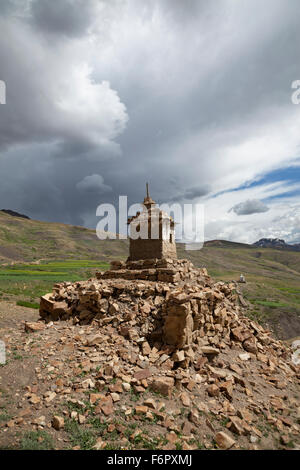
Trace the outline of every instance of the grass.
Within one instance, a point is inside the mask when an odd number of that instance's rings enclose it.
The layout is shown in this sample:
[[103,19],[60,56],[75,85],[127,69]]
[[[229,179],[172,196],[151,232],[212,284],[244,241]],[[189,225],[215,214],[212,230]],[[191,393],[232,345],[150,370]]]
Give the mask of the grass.
[[123,240],[112,240],[108,243],[104,240],[97,239],[96,231],[78,226],[74,226],[58,223],[52,223],[33,220],[28,220],[10,216],[0,211],[0,263],[13,261],[28,262],[42,260],[71,259],[95,259],[106,261],[112,258],[118,259],[127,257],[128,242]]
[[139,401],[140,397],[141,395],[142,397],[142,395],[135,392],[134,389],[131,388],[130,391],[130,395],[131,401],[135,402]]
[[26,301],[18,301],[17,300],[16,305],[26,307],[26,308],[39,309],[39,303],[30,302]]
[[109,266],[108,262],[103,262],[92,260],[75,260],[53,261],[45,261],[38,265],[34,264],[21,264],[9,266],[0,266],[0,299],[16,300],[18,306],[39,309],[39,298],[46,293],[51,291],[54,283],[66,281],[74,282],[87,279],[93,276],[97,270],[106,270]]
[[290,441],[286,444],[287,447],[292,449],[295,448],[295,445],[293,441],[292,440]]
[[[107,432],[108,423],[105,419],[101,420],[98,416],[91,414],[85,425],[80,425],[73,419],[67,419],[65,423],[65,430],[67,433],[72,447],[78,446],[82,450],[91,450],[95,444],[98,437],[101,437],[106,443],[105,450],[116,450],[120,448],[118,442],[119,432],[115,429],[111,432]],[[167,443],[165,436],[151,436],[150,437],[145,425],[143,425],[143,430],[133,438],[131,437],[138,427],[142,425],[141,421],[134,421],[129,423],[125,420],[117,418],[112,423],[116,425],[121,424],[125,427],[124,432],[124,437],[131,441],[128,445],[130,449],[150,449],[155,450],[161,445],[163,445]],[[73,408],[71,402],[70,405],[69,409]],[[78,410],[77,406],[75,409]]]
[[5,422],[9,421],[12,417],[13,416],[8,413],[6,412],[8,411],[3,411],[5,412],[0,413],[0,422]]
[[[9,359],[18,360],[22,360],[23,358],[23,356],[19,354],[18,355],[17,349],[12,349],[12,351],[11,352],[7,354],[9,358]],[[8,362],[7,360],[6,365]]]
[[72,445],[72,447],[79,446],[81,450],[90,450],[95,445],[96,441],[96,434],[94,430],[89,429],[81,427],[74,419],[68,419],[65,424],[65,429],[69,436],[70,441]]
[[104,435],[103,434],[107,429],[108,424],[106,422],[102,422],[98,417],[91,417],[88,421],[88,422],[93,428],[94,429],[98,431],[100,436]]
[[282,307],[289,308],[289,304],[273,301],[253,300],[253,303],[267,307],[273,308],[277,308]]
[[77,403],[74,403],[70,401],[68,401],[65,403],[68,408],[69,411],[73,411],[82,412],[84,407],[81,405]]
[[54,442],[51,436],[47,432],[43,431],[30,431],[25,433],[21,440],[21,450],[53,450],[55,447]]

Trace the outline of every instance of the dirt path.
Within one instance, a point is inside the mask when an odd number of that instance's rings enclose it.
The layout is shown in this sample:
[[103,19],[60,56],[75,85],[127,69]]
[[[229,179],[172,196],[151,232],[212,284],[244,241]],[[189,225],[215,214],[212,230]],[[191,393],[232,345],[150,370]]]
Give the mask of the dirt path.
[[37,321],[39,315],[38,310],[34,309],[26,308],[16,305],[16,302],[0,301],[0,330],[10,328],[20,328],[21,324],[23,328],[25,321]]

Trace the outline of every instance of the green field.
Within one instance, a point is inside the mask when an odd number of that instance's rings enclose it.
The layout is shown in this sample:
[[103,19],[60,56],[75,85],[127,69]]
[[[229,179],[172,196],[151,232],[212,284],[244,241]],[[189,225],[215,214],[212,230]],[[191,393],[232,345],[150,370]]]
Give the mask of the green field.
[[69,281],[73,282],[87,279],[94,276],[96,270],[105,270],[110,266],[106,262],[86,260],[66,260],[64,261],[44,261],[39,264],[17,264],[9,266],[0,266],[0,299],[5,300],[16,300],[20,305],[27,306],[23,303],[37,303],[40,296],[52,290],[53,284],[64,281]]

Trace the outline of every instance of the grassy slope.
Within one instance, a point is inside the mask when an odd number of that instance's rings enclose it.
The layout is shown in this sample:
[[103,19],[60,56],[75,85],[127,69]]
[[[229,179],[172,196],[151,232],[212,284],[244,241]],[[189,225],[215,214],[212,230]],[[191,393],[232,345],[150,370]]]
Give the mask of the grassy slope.
[[242,272],[245,276],[247,281],[246,285],[240,284],[244,297],[251,302],[250,316],[272,327],[280,337],[285,338],[300,336],[300,253],[253,247],[247,245],[227,244],[206,246],[201,251],[184,251],[182,246],[178,248],[178,254],[180,258],[184,257],[191,259],[196,266],[205,266],[214,278],[220,280],[237,280]]
[[34,304],[38,302],[40,296],[48,292],[52,291],[53,284],[64,281],[70,281],[74,282],[92,277],[97,270],[105,270],[109,267],[108,263],[100,261],[82,260],[66,260],[62,261],[44,261],[39,264],[16,264],[9,266],[0,266],[0,299],[5,300],[16,300],[20,306],[22,301],[29,302],[31,307],[35,308]]
[[[126,259],[128,252],[128,242],[118,240],[100,241],[93,230],[61,224],[35,221],[12,217],[0,212],[0,266],[0,297],[36,302],[41,294],[50,290],[53,283],[65,280],[73,281],[90,277],[97,268],[105,269],[111,259]],[[241,272],[246,276],[247,284],[242,286],[244,296],[252,303],[250,315],[273,326],[280,337],[292,337],[300,335],[300,252],[293,252],[253,247],[248,245],[223,241],[211,241],[201,251],[185,251],[183,245],[178,245],[178,258],[189,258],[196,266],[205,266],[214,278],[222,280],[238,279]],[[41,259],[48,260],[37,265],[27,264]],[[13,261],[18,262],[12,266],[2,266]]]
[[24,219],[10,216],[0,211],[0,263],[15,261],[23,262],[44,259],[90,259],[109,260],[112,255],[121,258],[127,256],[127,241],[113,240],[108,243],[103,240],[99,240],[96,235],[95,230],[91,230],[80,227],[56,223],[51,223]]

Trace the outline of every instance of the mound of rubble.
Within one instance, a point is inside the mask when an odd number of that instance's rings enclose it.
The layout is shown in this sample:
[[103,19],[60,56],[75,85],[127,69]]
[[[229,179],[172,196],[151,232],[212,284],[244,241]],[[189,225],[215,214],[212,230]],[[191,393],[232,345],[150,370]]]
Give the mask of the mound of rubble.
[[[85,393],[89,387],[99,391],[90,394],[90,399],[99,404],[95,410],[109,419],[118,407],[119,413],[125,413],[125,420],[132,419],[156,426],[157,430],[168,428],[170,440],[162,448],[175,448],[183,442],[186,449],[198,448],[194,440],[207,436],[220,448],[275,448],[299,445],[299,367],[291,361],[291,350],[257,323],[246,317],[236,283],[214,282],[205,269],[196,269],[188,260],[146,260],[125,263],[113,262],[110,271],[96,273],[98,278],[75,283],[65,282],[54,285],[53,292],[41,297],[40,315],[47,325],[63,324],[71,334],[80,354],[85,356],[84,364],[89,363],[85,380],[74,380],[72,387]],[[166,414],[154,402],[152,392],[165,397]],[[34,331],[38,324],[27,324],[27,331]],[[132,394],[123,400],[123,394],[132,392],[141,399],[134,399]],[[179,409],[182,405],[189,410],[188,416]],[[211,448],[209,441],[205,447]]]
[[40,305],[40,317],[46,321],[71,320],[75,324],[87,324],[96,322],[99,328],[111,323],[120,335],[140,344],[142,352],[145,344],[168,348],[168,368],[186,367],[197,362],[204,355],[216,355],[222,350],[238,345],[244,352],[245,359],[251,353],[259,357],[265,353],[288,360],[289,352],[284,344],[276,340],[258,324],[250,320],[243,312],[237,301],[236,287],[235,283],[213,282],[205,268],[197,269],[188,260],[172,260],[164,259],[127,262],[113,262],[109,271],[96,273],[97,279],[73,283],[65,282],[54,285],[53,292],[42,297]]
[[144,344],[169,347],[168,367],[186,367],[197,362],[202,354],[217,355],[219,351],[237,345],[244,351],[244,358],[250,353],[259,356],[266,353],[287,359],[289,354],[284,344],[276,340],[258,324],[246,317],[237,301],[236,287],[234,283],[214,282],[208,275],[206,269],[197,269],[188,260],[146,260],[125,263],[113,262],[110,270],[96,273],[97,279],[73,283],[65,282],[54,285],[53,292],[42,297],[40,305],[40,317],[48,322],[54,320],[72,320],[73,324],[88,324],[95,321],[101,329],[102,325],[112,324],[122,336],[139,343],[142,351]]

